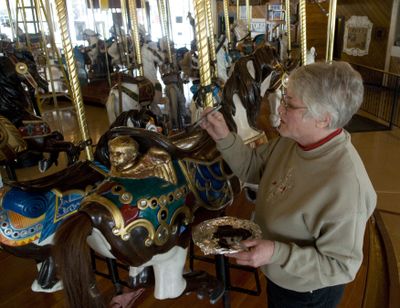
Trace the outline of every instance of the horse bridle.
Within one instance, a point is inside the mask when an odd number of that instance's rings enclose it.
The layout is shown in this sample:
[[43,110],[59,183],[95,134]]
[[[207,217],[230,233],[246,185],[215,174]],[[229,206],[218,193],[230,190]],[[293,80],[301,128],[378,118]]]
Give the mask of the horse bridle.
[[34,89],[36,90],[38,89],[38,85],[37,83],[29,71],[29,69],[26,63],[18,61],[18,60],[15,55],[10,55],[9,58],[15,67],[15,70],[17,74],[25,78]]

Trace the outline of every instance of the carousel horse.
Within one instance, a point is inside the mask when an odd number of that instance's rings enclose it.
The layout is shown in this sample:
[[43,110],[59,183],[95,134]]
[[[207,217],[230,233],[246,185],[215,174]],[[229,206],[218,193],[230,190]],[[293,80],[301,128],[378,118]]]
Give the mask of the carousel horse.
[[[202,130],[194,129],[169,137],[149,131],[124,127],[116,127],[102,136],[96,149],[96,159],[102,164],[110,167],[110,176],[83,199],[79,211],[66,219],[56,232],[54,254],[64,286],[68,304],[72,307],[87,307],[100,300],[100,295],[95,286],[95,281],[90,265],[89,246],[104,257],[118,260],[130,266],[130,282],[132,289],[147,286],[154,280],[155,285],[154,296],[158,299],[175,298],[187,292],[200,289],[201,294],[209,296],[214,303],[223,291],[215,280],[208,275],[193,273],[183,274],[190,234],[190,224],[199,205],[211,210],[220,210],[232,202],[234,197],[240,190],[240,182],[226,167],[211,138]],[[263,90],[273,90],[281,80],[283,70],[279,64],[276,52],[265,45],[251,59],[238,65],[234,73],[235,79],[230,90],[240,77],[245,79],[252,92],[246,97],[244,86],[238,85],[236,95],[245,95],[247,104],[241,108],[249,113],[242,122],[252,121],[261,102],[251,102],[252,99],[259,99]],[[238,107],[226,106],[221,109],[226,117],[232,119],[226,123],[238,131],[246,126],[232,123],[240,111]],[[243,74],[249,66],[255,72]],[[223,100],[222,105],[233,101]],[[233,94],[225,90],[226,95]]]
[[[105,43],[103,40],[99,39],[99,35],[94,31],[89,29],[85,29],[82,34],[83,39],[87,41],[90,46],[83,48],[83,52],[87,53],[89,60],[90,58],[89,73],[90,79],[101,79],[107,76],[107,72],[112,72],[111,59],[109,55],[105,53]],[[109,57],[107,60],[106,57]]]
[[[186,79],[191,79],[193,84],[190,89],[193,95],[189,108],[191,116],[191,124],[197,121],[201,114],[202,110],[196,102],[198,98],[198,90],[200,89],[199,82],[199,76],[198,57],[196,52],[188,51],[183,56],[179,63]],[[216,53],[216,63],[211,63],[217,71],[217,78],[213,82],[213,96],[217,105],[220,100],[219,95],[218,94],[229,77],[229,73],[232,63],[232,59],[229,52],[228,40],[223,34],[217,42]]]
[[[51,252],[55,230],[59,227],[62,220],[77,211],[83,198],[94,185],[103,181],[107,176],[109,170],[97,162],[77,162],[58,172],[38,179],[21,182],[5,180],[5,185],[0,191],[0,247],[5,251],[18,257],[33,259],[37,262],[38,276],[32,285],[32,290],[36,292],[53,292],[61,289],[62,285],[57,277],[55,264]],[[154,115],[148,110],[132,110],[121,114],[112,127],[133,125],[131,127],[138,127],[158,133],[160,128],[155,120]]]
[[31,52],[26,49],[22,48],[17,49],[10,45],[8,49],[5,52],[5,57],[6,55],[15,67],[16,74],[12,74],[17,77],[20,83],[26,88],[31,104],[30,108],[32,108],[34,112],[37,116],[40,116],[40,111],[37,105],[36,100],[36,94],[41,93],[48,93],[48,83],[38,72],[37,66],[34,58]]
[[[60,152],[66,152],[68,159],[68,163],[72,163],[78,159],[81,148],[69,142],[65,142],[63,136],[57,131],[51,132],[49,125],[40,118],[32,114],[31,109],[32,109],[30,96],[25,90],[18,75],[18,71],[31,80],[33,76],[30,72],[31,66],[27,65],[23,62],[18,62],[15,64],[7,57],[0,57],[0,87],[2,95],[0,97],[0,128],[1,132],[0,155],[0,162],[6,166],[10,176],[14,177],[12,168],[32,165],[38,163],[41,171],[47,170],[53,163],[57,163],[58,156]],[[49,153],[49,157],[45,158],[42,153]]]
[[[111,65],[118,71],[123,68],[127,68],[128,66],[126,54],[131,57],[132,44],[129,36],[127,36],[122,28],[114,26],[112,26],[109,31],[111,34],[111,38],[107,42],[108,47],[107,51],[112,60],[111,61]],[[124,45],[124,41],[126,41],[128,45],[128,50],[126,50],[126,46]]]
[[[162,116],[160,108],[158,106],[161,100],[161,85],[157,78],[158,70],[164,61],[164,54],[160,52],[156,42],[145,42],[145,31],[141,30],[141,51],[144,76],[144,80],[149,81],[153,86],[151,93],[151,98],[146,96],[145,100],[140,97],[135,79],[129,78],[130,79],[124,78],[125,82],[114,84],[110,91],[108,99],[106,103],[107,112],[110,124],[115,121],[116,117],[121,113],[133,109],[140,110],[143,106],[138,101],[146,101],[145,106],[149,106],[149,109],[159,117]],[[143,76],[138,78],[143,79]]]
[[132,110],[140,110],[144,108],[148,108],[153,101],[154,97],[154,87],[151,81],[144,77],[133,77],[129,75],[121,73],[114,73],[112,76],[112,82],[114,85],[111,89],[106,104],[107,113],[110,125],[114,122],[121,113]]

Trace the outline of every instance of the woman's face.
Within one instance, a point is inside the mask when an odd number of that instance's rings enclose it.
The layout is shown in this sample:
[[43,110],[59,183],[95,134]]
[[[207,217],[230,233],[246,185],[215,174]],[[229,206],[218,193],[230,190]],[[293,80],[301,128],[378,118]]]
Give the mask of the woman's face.
[[303,102],[298,98],[293,95],[290,86],[282,96],[281,104],[278,109],[281,119],[281,123],[278,129],[281,136],[287,137],[292,139],[302,145],[307,145],[313,142],[316,132],[316,120],[309,116],[303,116],[307,112],[307,108]]

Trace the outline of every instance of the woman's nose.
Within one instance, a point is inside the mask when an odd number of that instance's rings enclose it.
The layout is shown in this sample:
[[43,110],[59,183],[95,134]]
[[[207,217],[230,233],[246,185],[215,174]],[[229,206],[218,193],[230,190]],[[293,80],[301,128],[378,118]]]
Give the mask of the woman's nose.
[[278,107],[278,113],[281,114],[285,114],[286,110],[282,103],[280,103]]

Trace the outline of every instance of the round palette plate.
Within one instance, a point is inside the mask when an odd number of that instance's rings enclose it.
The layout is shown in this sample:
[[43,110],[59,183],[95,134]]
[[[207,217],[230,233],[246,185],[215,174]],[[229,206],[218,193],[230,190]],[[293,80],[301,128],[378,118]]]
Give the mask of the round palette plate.
[[225,216],[209,220],[206,220],[194,227],[192,234],[193,241],[201,250],[205,255],[216,254],[224,254],[240,252],[247,249],[240,244],[239,245],[240,240],[232,242],[228,247],[222,247],[219,243],[219,239],[214,236],[220,226],[232,227],[234,229],[244,229],[249,231],[251,235],[247,239],[257,239],[261,238],[261,231],[259,226],[250,220],[241,219],[234,217]]

